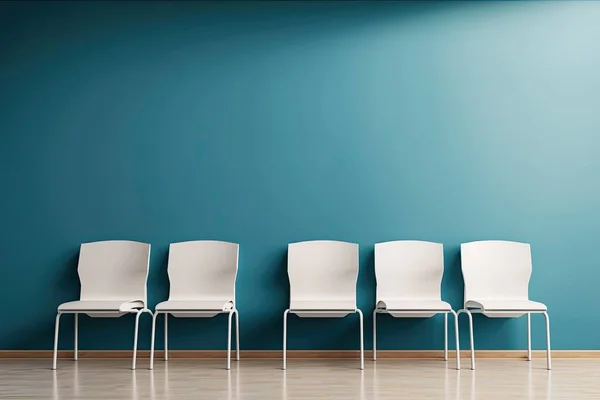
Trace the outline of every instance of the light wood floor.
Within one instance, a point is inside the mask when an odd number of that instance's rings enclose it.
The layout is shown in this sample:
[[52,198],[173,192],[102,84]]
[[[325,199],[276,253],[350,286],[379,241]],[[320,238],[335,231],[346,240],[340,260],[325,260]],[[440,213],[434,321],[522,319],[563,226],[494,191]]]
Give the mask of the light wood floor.
[[[60,360],[57,372],[50,370],[51,360],[0,360],[0,399],[175,399],[179,400],[260,399],[479,399],[487,400],[502,399],[600,399],[600,360],[553,359],[553,370],[547,372],[543,358],[530,362],[518,360],[479,359],[476,372],[466,369],[455,371],[452,359],[447,363],[435,360],[382,360],[375,362],[365,359],[365,371],[358,370],[358,360],[288,360],[288,370],[282,372],[279,360],[252,360],[232,361],[232,371],[224,371],[225,360],[172,360],[166,363],[157,359],[154,371],[147,370],[147,360],[140,360],[136,371],[130,371],[130,360]],[[468,359],[463,359],[464,365],[468,367]]]

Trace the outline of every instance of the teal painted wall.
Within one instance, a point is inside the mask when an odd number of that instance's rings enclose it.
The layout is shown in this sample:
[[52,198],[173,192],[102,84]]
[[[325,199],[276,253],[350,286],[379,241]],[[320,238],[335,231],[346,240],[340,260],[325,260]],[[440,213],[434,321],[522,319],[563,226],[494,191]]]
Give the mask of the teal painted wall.
[[[543,2],[402,4],[394,3],[105,3],[0,3],[0,259],[1,349],[51,349],[56,306],[78,296],[76,265],[79,242],[121,238],[153,243],[149,289],[151,306],[168,297],[166,263],[168,242],[196,239],[222,239],[241,243],[238,291],[243,349],[281,349],[282,313],[287,304],[286,243],[312,239],[337,239],[360,243],[359,305],[366,314],[366,347],[372,344],[370,313],[374,305],[373,243],[397,239],[422,239],[445,243],[446,267],[442,295],[458,309],[462,300],[459,243],[479,239],[509,239],[532,243],[534,267],[531,296],[550,307],[554,349],[598,349],[598,304],[600,215],[600,3]],[[340,320],[290,320],[290,347],[298,349],[349,349],[358,346],[357,317]],[[388,349],[438,349],[443,347],[443,319],[397,320],[381,317],[380,345]],[[175,320],[172,325],[172,348],[215,349],[225,347],[226,319],[211,320]],[[81,323],[81,349],[125,349],[131,347],[133,317],[110,321],[85,318]],[[476,347],[483,349],[514,349],[526,347],[525,320],[476,319]],[[534,348],[544,347],[543,318],[534,317]],[[66,317],[60,347],[72,346],[72,319]],[[143,317],[141,348],[149,345],[149,318]],[[466,320],[461,320],[462,346],[468,346]]]

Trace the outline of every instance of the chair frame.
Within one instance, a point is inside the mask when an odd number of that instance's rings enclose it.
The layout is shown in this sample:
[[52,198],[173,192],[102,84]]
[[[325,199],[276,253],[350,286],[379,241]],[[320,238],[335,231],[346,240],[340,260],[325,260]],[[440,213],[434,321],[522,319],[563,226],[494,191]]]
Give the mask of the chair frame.
[[165,323],[164,328],[164,361],[168,361],[168,315],[173,313],[180,314],[189,314],[193,315],[204,314],[208,316],[213,316],[216,314],[228,314],[228,332],[227,355],[227,364],[226,369],[230,371],[231,365],[231,339],[232,335],[231,328],[233,315],[235,315],[236,335],[236,361],[240,361],[239,330],[239,314],[236,308],[226,311],[207,311],[197,310],[175,311],[171,310],[167,311],[157,311],[155,310],[152,322],[151,355],[150,353],[150,370],[154,369],[155,343],[156,320],[159,314],[163,314]]
[[283,365],[282,369],[287,370],[287,317],[289,313],[298,313],[296,312],[314,314],[324,314],[326,315],[337,312],[343,313],[348,312],[345,316],[349,314],[358,314],[360,323],[359,325],[360,333],[360,370],[364,370],[364,317],[362,311],[357,308],[354,310],[306,310],[289,309],[284,310],[283,317]]
[[[531,334],[531,314],[541,314],[545,316],[546,333],[547,355],[547,370],[552,370],[551,357],[550,324],[549,317],[547,311],[536,311],[510,310],[519,312],[523,311],[527,316],[527,342],[528,346],[527,353],[527,361],[532,361]],[[470,351],[471,369],[475,370],[475,354],[474,345],[473,322],[472,314],[484,314],[484,310],[481,309],[465,308],[458,311],[456,315],[467,314],[469,322],[470,346]]]
[[[57,313],[55,324],[54,346],[53,359],[53,364],[52,369],[57,370],[57,356],[59,336],[59,329],[60,319],[63,314],[74,314],[74,361],[78,361],[78,326],[79,314],[94,314],[94,312],[86,311],[70,312],[72,311],[62,311]],[[153,315],[152,311],[146,308],[132,309],[126,314],[135,314],[135,324],[134,333],[133,354],[131,370],[136,370],[137,352],[138,342],[139,320],[141,314],[148,313],[152,316]],[[101,313],[105,315],[105,312]]]
[[376,324],[377,318],[377,314],[389,314],[393,316],[390,311],[395,312],[400,312],[407,315],[414,314],[419,318],[418,314],[423,314],[424,312],[438,314],[444,314],[444,361],[448,361],[449,357],[448,356],[449,352],[448,347],[448,314],[452,314],[454,316],[455,326],[456,356],[456,369],[461,370],[460,361],[460,347],[458,319],[458,313],[452,309],[448,310],[389,310],[381,308],[376,308],[373,312],[373,361],[377,361],[377,349],[376,345],[377,341],[377,329]]

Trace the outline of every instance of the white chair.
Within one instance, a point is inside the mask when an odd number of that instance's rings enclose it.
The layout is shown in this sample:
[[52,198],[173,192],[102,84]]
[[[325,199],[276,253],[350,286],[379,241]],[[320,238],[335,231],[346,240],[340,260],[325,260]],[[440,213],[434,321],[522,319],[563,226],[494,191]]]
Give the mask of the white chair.
[[117,318],[129,313],[136,313],[132,368],[135,369],[136,364],[139,318],[142,313],[146,312],[152,314],[147,307],[147,282],[150,253],[150,244],[131,241],[116,241],[103,241],[81,244],[78,266],[78,272],[81,285],[80,300],[61,304],[58,308],[58,313],[56,317],[53,362],[53,369],[56,369],[60,317],[64,314],[74,314],[75,331],[74,336],[74,360],[78,360],[78,314],[86,314],[91,317],[110,317]]
[[189,242],[172,243],[169,249],[168,272],[170,284],[170,293],[168,301],[161,302],[156,307],[153,319],[150,369],[153,369],[156,319],[159,314],[165,314],[165,327],[164,360],[168,361],[168,314],[177,317],[184,317],[209,318],[221,313],[228,313],[227,369],[230,370],[231,350],[231,332],[232,318],[235,313],[236,320],[236,359],[239,360],[239,319],[235,301],[235,287],[238,265],[238,244],[219,241],[187,241]]
[[344,317],[351,313],[358,313],[360,320],[360,370],[364,369],[363,320],[363,315],[356,302],[356,290],[359,267],[358,254],[358,244],[336,241],[307,241],[288,244],[288,273],[290,284],[290,307],[284,311],[283,344],[283,369],[286,369],[287,353],[287,316],[290,312],[301,317]]
[[448,313],[454,314],[456,345],[456,368],[460,370],[460,357],[458,319],[456,313],[447,302],[441,300],[441,286],[444,268],[443,248],[442,244],[423,241],[392,241],[375,244],[375,270],[377,286],[376,291],[376,307],[373,313],[373,360],[376,361],[376,317],[378,313],[386,313],[396,317],[402,317],[406,318],[423,317],[427,318],[439,313],[444,313],[445,346],[444,351],[444,360],[448,361]]
[[531,361],[531,313],[544,314],[546,325],[547,355],[547,369],[551,370],[550,329],[547,308],[544,304],[529,300],[528,288],[532,270],[531,250],[529,244],[509,241],[477,241],[461,244],[461,264],[465,287],[464,292],[464,308],[457,314],[466,313],[469,319],[471,355],[471,369],[475,369],[475,363],[472,313],[480,313],[493,318],[514,318],[527,314],[528,353],[526,358]]

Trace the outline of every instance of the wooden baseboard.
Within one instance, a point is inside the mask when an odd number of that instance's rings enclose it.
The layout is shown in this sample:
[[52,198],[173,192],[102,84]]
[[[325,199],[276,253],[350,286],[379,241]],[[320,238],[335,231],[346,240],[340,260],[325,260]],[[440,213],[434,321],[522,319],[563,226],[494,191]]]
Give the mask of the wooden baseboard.
[[[359,351],[355,350],[344,351],[340,350],[288,350],[288,358],[293,359],[354,359],[359,357]],[[377,355],[378,359],[439,359],[443,357],[443,350],[378,350]],[[169,359],[217,359],[224,358],[227,353],[223,350],[170,350]],[[51,359],[54,353],[50,350],[0,350],[0,359]],[[108,359],[131,358],[133,351],[123,350],[80,350],[79,359]],[[500,359],[521,359],[526,357],[526,351],[520,350],[477,350],[475,358]],[[595,359],[600,358],[600,350],[552,350],[552,358],[581,359]],[[282,359],[282,350],[242,350],[240,356],[244,359]],[[73,351],[62,350],[58,352],[58,358],[65,359],[73,358]],[[546,350],[534,350],[531,355],[535,358],[546,358]],[[138,350],[138,358],[149,358],[150,352],[146,350]],[[461,358],[469,358],[471,353],[467,350],[461,350]],[[154,353],[157,359],[163,358],[163,350],[158,350]],[[366,360],[372,358],[372,351],[368,350],[364,352]],[[455,358],[455,351],[449,350],[449,358]]]

